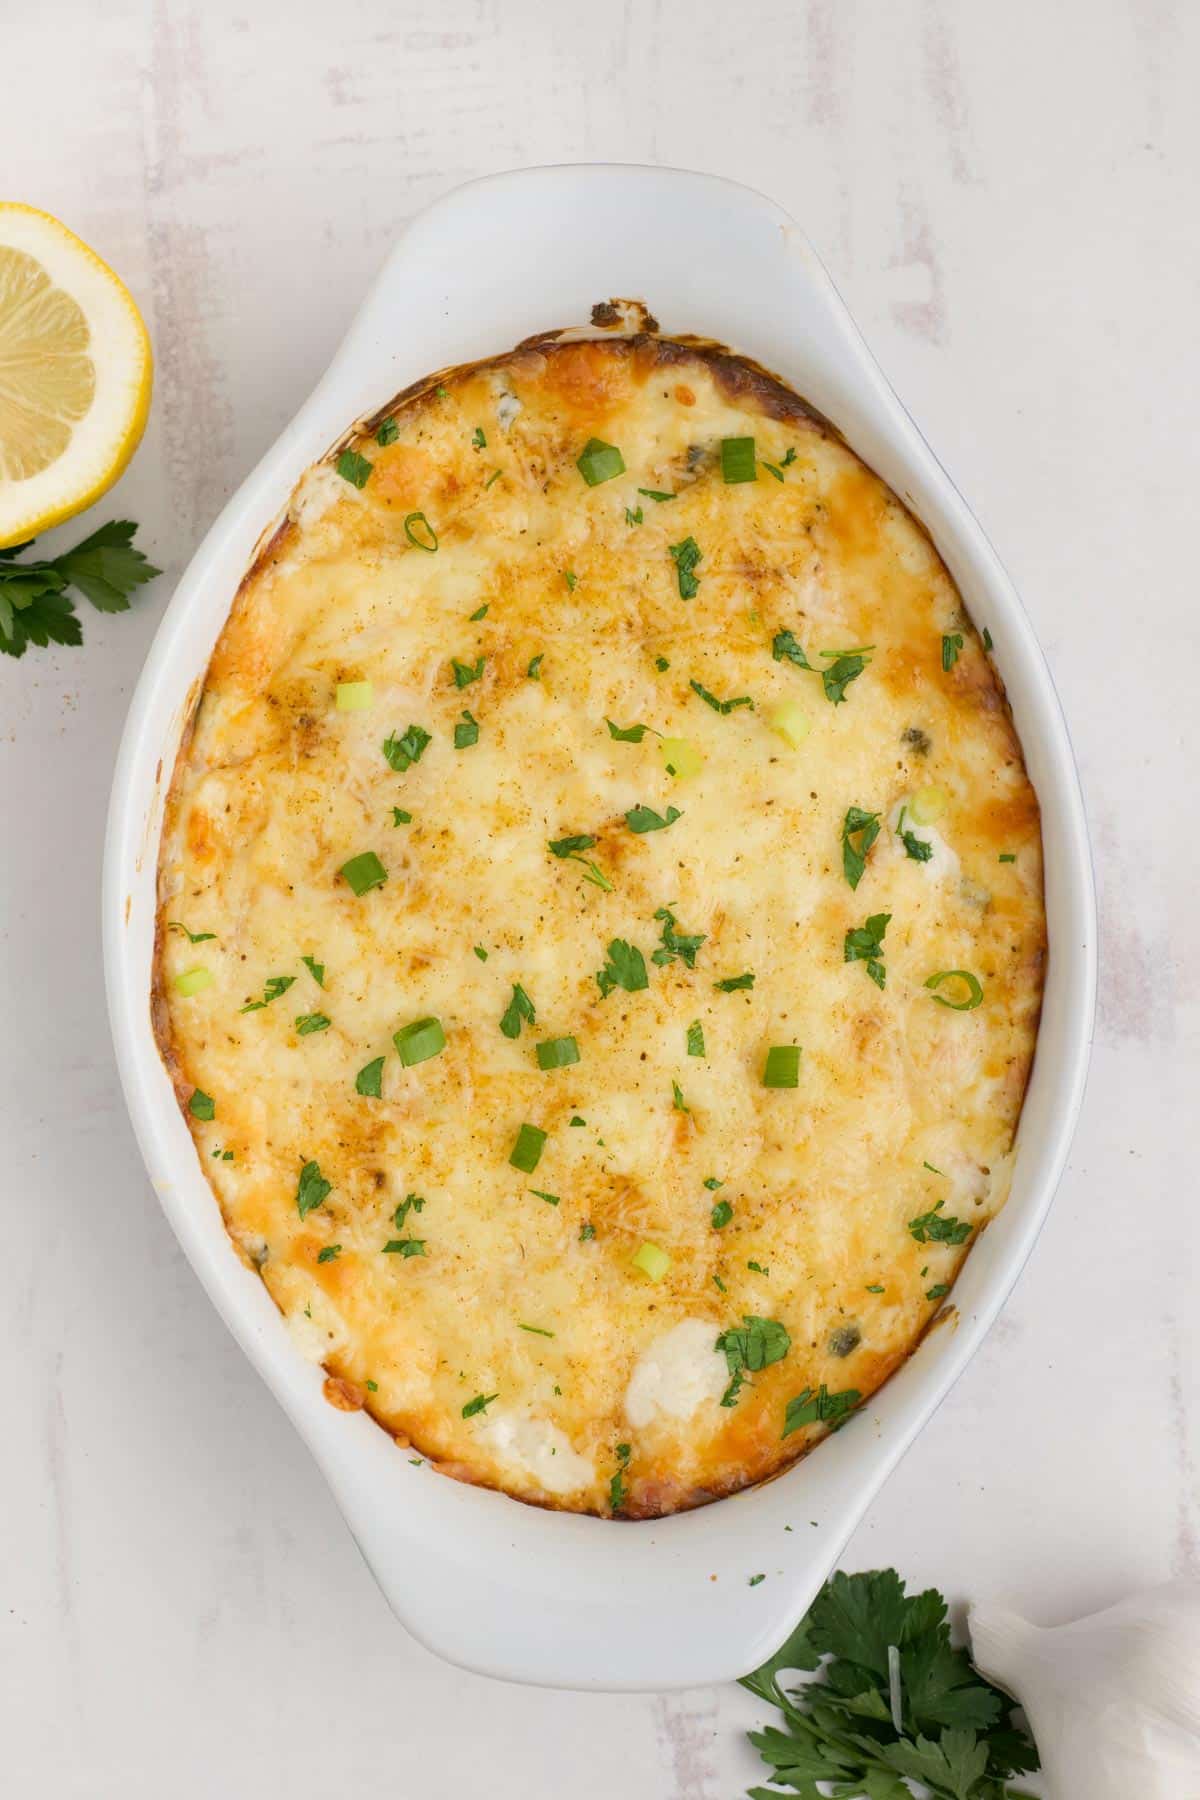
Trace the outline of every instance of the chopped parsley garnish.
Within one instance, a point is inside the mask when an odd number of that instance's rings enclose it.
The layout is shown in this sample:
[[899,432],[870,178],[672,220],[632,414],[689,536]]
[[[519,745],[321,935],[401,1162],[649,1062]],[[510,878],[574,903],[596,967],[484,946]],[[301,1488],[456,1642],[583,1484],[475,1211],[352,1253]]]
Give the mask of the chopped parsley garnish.
[[324,988],[325,964],[316,961],[311,955],[303,955],[301,960],[308,970],[319,987]]
[[661,907],[654,914],[655,921],[662,921],[662,946],[653,952],[651,960],[655,965],[664,966],[676,959],[682,960],[687,968],[694,969],[696,956],[706,939],[706,934],[681,934],[677,929],[677,921],[669,908]]
[[372,1060],[358,1072],[355,1082],[355,1090],[360,1096],[380,1098],[382,1090],[382,1074],[386,1058],[381,1056]]
[[261,1000],[249,1002],[239,1009],[241,1013],[247,1013],[262,1009],[287,991],[297,978],[293,976],[273,977],[266,980],[263,997]]
[[934,1174],[941,1176],[945,1173],[926,1160],[923,1160],[923,1167]]
[[728,485],[756,481],[756,469],[755,438],[743,436],[722,439],[720,446],[721,472],[724,483]]
[[830,1393],[823,1382],[817,1391],[809,1387],[787,1403],[782,1438],[807,1424],[822,1423],[834,1426],[842,1422],[861,1401],[859,1390],[851,1389]]
[[462,1407],[461,1415],[464,1419],[472,1417],[485,1412],[486,1408],[498,1398],[498,1393],[487,1395],[480,1393]]
[[596,837],[588,834],[580,834],[555,840],[548,841],[548,847],[553,855],[559,858],[567,858],[594,846],[597,841]]
[[576,465],[585,482],[590,486],[596,486],[624,473],[626,467],[621,452],[618,448],[594,437],[588,441],[578,459]]
[[[983,988],[977,977],[968,970],[948,970],[938,972],[926,979],[923,986],[933,991],[932,996],[935,1001],[949,1009],[961,1011],[975,1010],[983,1001]],[[966,990],[964,998],[957,1000],[937,991],[946,982],[961,983]]]
[[573,592],[575,590],[578,580],[577,574],[572,570],[566,570],[564,573],[564,580],[569,592]]
[[691,599],[698,593],[699,579],[694,572],[704,553],[690,535],[677,544],[669,547],[669,553],[676,566],[680,598]]
[[527,993],[520,984],[514,984],[510,1001],[500,1021],[500,1030],[507,1037],[514,1040],[519,1038],[523,1021],[532,1026],[536,1021],[535,1008]]
[[801,1058],[801,1047],[793,1045],[771,1046],[767,1052],[762,1079],[762,1086],[775,1089],[798,1089]]
[[886,983],[886,972],[882,959],[884,952],[883,938],[892,915],[888,912],[869,916],[863,926],[850,929],[845,933],[844,948],[844,962],[865,961],[869,977],[883,991]]
[[426,1241],[410,1237],[388,1240],[383,1246],[382,1254],[400,1255],[404,1258],[423,1257],[427,1255]]
[[473,946],[473,952],[478,959],[482,962],[488,961],[488,951],[480,945]]
[[532,1189],[528,1190],[548,1204],[555,1206],[560,1205],[560,1196],[542,1190]]
[[726,700],[719,699],[699,682],[693,679],[689,684],[694,692],[719,714],[727,715],[737,708],[744,706],[754,709],[754,702],[748,695]]
[[420,1213],[424,1210],[425,1204],[424,1197],[413,1192],[409,1192],[395,1210],[393,1217],[394,1226],[398,1230],[402,1229],[410,1212]]
[[423,551],[433,553],[437,551],[439,541],[436,533],[423,512],[417,511],[406,516],[403,522],[403,528],[407,539],[413,546]]
[[595,1227],[590,1222],[586,1221],[581,1224],[579,1234],[579,1241],[584,1242],[592,1240],[596,1237]]
[[788,1332],[780,1321],[744,1314],[742,1326],[729,1328],[718,1336],[715,1343],[716,1350],[724,1353],[730,1380],[721,1401],[723,1408],[736,1405],[746,1377],[782,1360],[790,1351],[791,1341]]
[[733,1216],[733,1209],[731,1203],[725,1199],[714,1204],[711,1213],[711,1224],[714,1229],[719,1230],[724,1228],[731,1220]]
[[703,1028],[700,1020],[695,1020],[687,1027],[686,1038],[687,1054],[691,1057],[704,1058],[706,1054]]
[[782,483],[785,479],[783,471],[781,467],[766,461],[763,461],[761,466],[768,472],[778,481]]
[[781,466],[787,468],[796,460],[797,452],[794,446],[788,448],[781,460]]
[[488,614],[490,603],[485,602],[474,611],[469,617],[469,622],[478,622],[484,619]]
[[714,988],[720,992],[729,992],[753,989],[756,977],[754,973],[748,971],[738,976],[725,978],[714,982]]
[[456,750],[474,746],[478,742],[479,734],[478,723],[469,711],[464,709],[461,715],[461,722],[454,726],[453,743]]
[[441,1053],[446,1048],[446,1037],[440,1021],[435,1017],[429,1016],[414,1021],[399,1029],[392,1037],[403,1067],[413,1067]]
[[917,836],[915,832],[906,829],[904,824],[907,808],[902,808],[897,825],[898,833],[904,846],[907,858],[925,863],[931,859],[933,851],[932,841]]
[[639,723],[626,727],[617,726],[611,719],[605,719],[610,735],[614,740],[639,744],[643,741],[647,728],[644,724]]
[[975,1227],[969,1222],[942,1214],[943,1201],[938,1201],[934,1208],[909,1221],[907,1228],[914,1240],[920,1243],[935,1242],[958,1245],[966,1241]]
[[785,629],[776,633],[772,641],[772,656],[775,661],[788,660],[801,669],[812,672],[816,672],[791,630]]
[[482,654],[474,664],[466,664],[453,657],[451,662],[454,684],[460,690],[479,680],[482,676],[486,660]]
[[352,889],[356,896],[360,897],[375,887],[383,885],[388,879],[386,870],[375,851],[366,851],[352,858],[342,866],[339,872]]
[[607,996],[618,986],[628,992],[647,990],[649,984],[645,961],[641,951],[624,940],[614,939],[608,944],[606,965],[595,975],[603,998]]
[[709,1191],[716,1191],[725,1185],[725,1181],[714,1176],[706,1177],[703,1183],[704,1187]]
[[994,647],[994,643],[990,629],[985,626],[982,635],[982,639],[983,647],[986,652],[991,653]]
[[544,659],[544,653],[539,653],[532,658],[527,667],[526,674],[528,679],[540,679],[540,673],[541,665]]
[[569,1127],[586,1127],[586,1120],[581,1116],[575,1113],[569,1121]]
[[413,818],[412,814],[406,810],[398,807],[393,807],[392,811],[393,815],[393,827],[411,823]]
[[681,810],[669,805],[665,816],[658,814],[644,805],[637,805],[625,813],[625,822],[630,830],[638,834],[664,829],[683,816]]
[[335,1260],[341,1252],[342,1247],[339,1243],[323,1247],[318,1254],[317,1261],[320,1265]]
[[472,434],[471,442],[473,447],[477,451],[487,447],[487,439],[482,427],[477,426]]
[[539,1068],[543,1071],[550,1071],[578,1063],[580,1059],[579,1049],[575,1037],[570,1035],[544,1041],[536,1045],[536,1057]]
[[670,666],[669,660],[660,655],[655,658],[655,667],[660,673],[669,670]]
[[950,1290],[950,1284],[946,1283],[937,1283],[930,1287],[925,1294],[926,1299],[931,1301],[943,1298]]
[[847,811],[843,824],[841,837],[844,876],[852,889],[857,887],[865,871],[867,854],[878,837],[880,829],[880,814],[869,812],[852,805]]
[[347,449],[341,452],[335,465],[336,473],[359,490],[363,489],[370,477],[374,465],[366,458],[351,450]]
[[684,1098],[682,1090],[678,1082],[673,1079],[672,1083],[673,1097],[673,1109],[687,1114],[690,1110]]
[[860,651],[837,652],[821,652],[822,656],[833,658],[829,666],[820,671],[826,698],[834,705],[840,704],[845,700],[847,687],[860,676],[867,665],[867,653]]
[[188,1109],[192,1116],[200,1121],[209,1122],[215,1118],[216,1107],[214,1099],[197,1087],[193,1091],[188,1104]]
[[959,633],[943,634],[941,641],[941,661],[943,672],[949,672],[955,666],[964,643],[963,635]]
[[510,1165],[527,1174],[534,1172],[540,1159],[547,1135],[546,1131],[527,1123],[521,1123],[509,1160]]
[[303,1036],[323,1031],[329,1028],[331,1022],[328,1016],[319,1012],[296,1016],[294,1023],[298,1035]]
[[379,423],[375,435],[376,442],[382,447],[386,447],[396,441],[399,435],[398,424],[394,416],[389,416]]
[[394,771],[402,774],[412,765],[418,762],[431,741],[431,735],[419,725],[411,724],[399,738],[394,732],[384,741],[382,748],[385,759]]
[[747,1269],[765,1276],[769,1276],[770,1270],[755,1260],[749,1260],[746,1265]]
[[631,1446],[627,1443],[619,1443],[616,1447],[617,1469],[610,1481],[609,1488],[610,1509],[615,1513],[622,1508],[628,1494],[628,1487],[624,1479],[631,1453]]
[[484,491],[487,491],[496,481],[500,479],[502,472],[500,468],[494,468],[484,483]]
[[1011,864],[1015,863],[1017,859],[1015,853],[1000,853],[998,859],[999,863],[1004,863]]
[[625,508],[625,522],[630,526],[637,526],[642,524],[644,517],[643,510],[640,506],[635,509]]
[[657,490],[652,490],[639,486],[638,493],[658,503],[670,501],[677,497],[675,493]]
[[314,1159],[303,1164],[299,1178],[296,1199],[299,1216],[302,1221],[309,1212],[320,1206],[332,1190],[332,1183],[323,1178],[319,1165]]
[[883,1294],[886,1288],[880,1284],[871,1284],[866,1287],[865,1291],[875,1294]]
[[532,1335],[538,1335],[552,1340],[556,1334],[551,1330],[526,1323],[518,1321],[518,1328]]
[[186,925],[179,921],[170,921],[167,929],[177,931],[186,936],[189,942],[193,945],[205,941],[215,941],[217,935],[212,932],[205,932],[193,933]]

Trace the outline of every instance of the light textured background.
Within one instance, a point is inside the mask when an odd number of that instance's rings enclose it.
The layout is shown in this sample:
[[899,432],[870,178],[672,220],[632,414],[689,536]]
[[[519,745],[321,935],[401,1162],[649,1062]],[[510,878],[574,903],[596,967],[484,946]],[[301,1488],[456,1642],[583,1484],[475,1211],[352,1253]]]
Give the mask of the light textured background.
[[521,164],[590,158],[671,163],[733,175],[774,195],[806,225],[890,376],[1001,548],[1048,651],[1075,736],[1092,820],[1105,933],[1103,996],[1091,1085],[1071,1167],[1036,1255],[988,1344],[872,1509],[844,1566],[891,1563],[958,1596],[1006,1587],[1048,1621],[1174,1572],[1200,1573],[1197,1452],[1197,774],[1200,757],[1200,604],[1195,575],[1200,7],[1182,0],[612,0],[243,0],[53,0],[12,13],[5,35],[0,175],[8,194],[58,213],[114,263],[142,302],[158,352],[158,393],[145,447],[98,519],[128,512],[166,575],[124,618],[85,617],[86,644],[0,667],[0,1129],[3,1177],[0,1432],[0,1786],[22,1800],[210,1800],[492,1796],[725,1800],[752,1771],[738,1732],[755,1708],[737,1688],[663,1698],[552,1695],[491,1684],[439,1665],[394,1624],[299,1443],[207,1304],[160,1216],[133,1144],[115,1078],[101,989],[96,886],[111,764],[128,698],[173,579],[221,505],[311,388],[389,243],[414,212],[463,178]]

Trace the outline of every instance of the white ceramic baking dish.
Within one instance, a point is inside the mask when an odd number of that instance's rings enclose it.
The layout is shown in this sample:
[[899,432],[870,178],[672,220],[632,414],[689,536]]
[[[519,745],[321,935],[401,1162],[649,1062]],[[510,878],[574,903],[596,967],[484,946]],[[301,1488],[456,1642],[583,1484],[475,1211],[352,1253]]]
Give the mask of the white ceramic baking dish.
[[[649,167],[557,166],[485,179],[454,191],[415,220],[391,254],[323,380],[205,537],[169,604],[132,703],[114,777],[103,886],[105,962],[112,1027],[125,1093],[146,1164],[166,1215],[214,1304],[311,1449],[384,1592],[404,1625],[440,1655],[481,1672],[528,1682],[609,1689],[672,1688],[732,1679],[770,1654],[806,1607],[879,1487],[976,1349],[1024,1264],[1053,1197],[1080,1105],[1091,1038],[1095,976],[1094,892],[1080,791],[1063,717],[1033,630],[987,538],[883,378],[805,237],[792,219],[755,191],[709,176]],[[161,804],[192,699],[244,568],[299,477],[353,422],[429,371],[503,350],[539,330],[587,323],[593,302],[614,296],[643,298],[667,333],[691,332],[721,340],[768,365],[821,410],[929,527],[978,625],[989,626],[1043,814],[1050,955],[1041,1037],[1022,1119],[1010,1201],[968,1258],[946,1318],[850,1425],[773,1483],[666,1521],[627,1523],[542,1511],[418,1468],[366,1415],[338,1412],[322,1398],[322,1374],[300,1358],[264,1286],[235,1256],[154,1044],[149,1007]],[[750,1588],[764,1541],[784,1575]]]

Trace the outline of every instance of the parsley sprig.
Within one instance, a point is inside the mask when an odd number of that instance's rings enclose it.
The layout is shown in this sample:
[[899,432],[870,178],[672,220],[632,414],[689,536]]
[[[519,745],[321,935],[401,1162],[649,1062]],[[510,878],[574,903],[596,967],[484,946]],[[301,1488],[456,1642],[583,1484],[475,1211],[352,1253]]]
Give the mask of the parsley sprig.
[[128,610],[132,591],[161,573],[131,544],[137,527],[132,521],[110,521],[69,551],[53,559],[18,562],[17,558],[34,540],[0,550],[0,652],[19,658],[30,642],[44,649],[48,644],[79,645],[83,635],[68,588],[81,592],[99,612],[113,613]]
[[[1038,1769],[1037,1751],[1027,1733],[1012,1721],[1013,1702],[979,1675],[964,1649],[952,1647],[945,1598],[934,1589],[910,1596],[894,1569],[851,1575],[835,1573],[779,1652],[741,1682],[744,1687],[782,1712],[783,1724],[748,1733],[770,1771],[770,1779],[808,1800],[821,1800],[828,1782],[830,1795],[887,1800],[911,1800],[910,1781],[921,1783],[939,1800],[1028,1800],[1020,1790],[1007,1786],[1010,1777]],[[787,1669],[820,1674],[796,1689],[782,1687],[780,1677]],[[753,1788],[750,1800],[774,1800],[776,1788]]]

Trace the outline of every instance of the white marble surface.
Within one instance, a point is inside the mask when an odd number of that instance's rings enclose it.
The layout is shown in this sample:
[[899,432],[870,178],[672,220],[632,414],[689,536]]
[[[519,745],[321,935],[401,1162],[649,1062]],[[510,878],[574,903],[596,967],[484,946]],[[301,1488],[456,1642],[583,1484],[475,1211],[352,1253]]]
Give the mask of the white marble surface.
[[999,544],[1041,633],[1075,734],[1092,820],[1104,924],[1103,996],[1090,1091],[1069,1172],[1039,1249],[985,1349],[890,1483],[847,1552],[847,1568],[888,1563],[961,1596],[1005,1587],[1049,1620],[1174,1572],[1199,1573],[1196,1187],[1200,1003],[1195,780],[1200,760],[1200,603],[1195,574],[1200,10],[1189,0],[691,0],[337,0],[54,0],[6,18],[0,163],[6,193],[57,212],[116,265],[143,303],[158,354],[158,391],[146,445],[99,519],[128,512],[167,573],[127,617],[86,617],[86,645],[0,666],[3,1297],[0,1319],[0,1740],[5,1792],[38,1800],[222,1800],[575,1795],[580,1800],[713,1800],[736,1793],[753,1768],[738,1731],[755,1709],[737,1688],[664,1698],[552,1695],[491,1684],[439,1665],[394,1624],[300,1445],[208,1306],[160,1216],[136,1154],[113,1071],[101,986],[96,885],[111,763],[128,697],[172,581],[215,512],[312,385],[395,231],[425,202],[476,173],[552,160],[654,160],[728,173],[769,191],[806,223],[892,379]]

